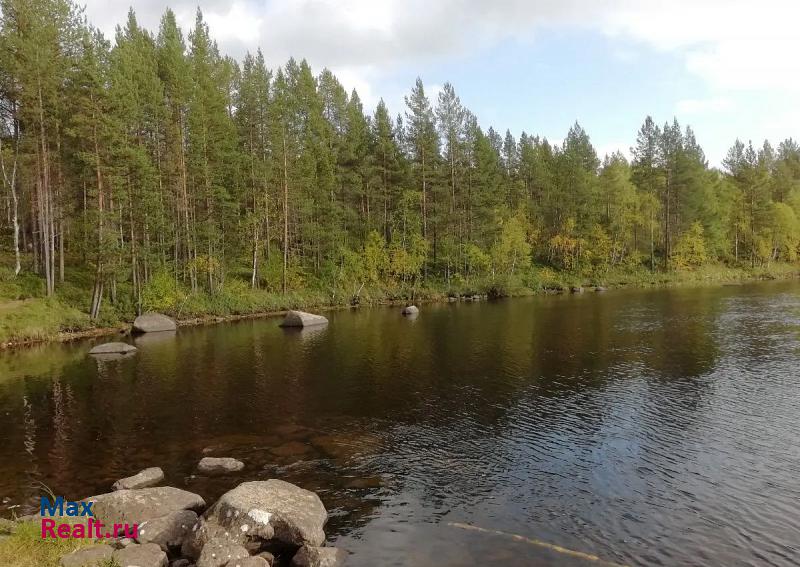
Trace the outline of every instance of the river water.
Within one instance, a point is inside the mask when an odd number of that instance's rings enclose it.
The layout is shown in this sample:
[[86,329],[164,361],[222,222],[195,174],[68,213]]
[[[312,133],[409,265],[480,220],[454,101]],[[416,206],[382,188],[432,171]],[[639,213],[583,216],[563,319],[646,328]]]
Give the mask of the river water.
[[[599,565],[597,561],[568,554],[569,549],[624,565],[799,565],[800,553],[800,283],[792,282],[711,288],[622,291],[468,304],[423,305],[418,319],[405,319],[395,307],[332,312],[326,329],[284,332],[275,318],[182,329],[175,335],[148,335],[136,340],[140,352],[123,360],[101,361],[85,356],[93,341],[49,345],[0,353],[0,516],[32,511],[43,486],[74,499],[107,491],[113,481],[149,466],[162,466],[170,483],[213,498],[244,480],[278,477],[319,492],[329,511],[328,541],[351,551],[354,565]],[[210,479],[195,475],[194,466],[205,455],[238,457],[248,465],[240,474]],[[488,531],[466,530],[463,523]]]

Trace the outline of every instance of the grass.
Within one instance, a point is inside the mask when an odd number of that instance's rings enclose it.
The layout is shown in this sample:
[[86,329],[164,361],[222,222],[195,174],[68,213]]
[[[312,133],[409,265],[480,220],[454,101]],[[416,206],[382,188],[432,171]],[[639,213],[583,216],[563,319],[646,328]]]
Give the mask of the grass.
[[[18,524],[13,534],[6,536],[0,536],[0,565],[7,567],[58,567],[60,558],[65,555],[81,548],[93,545],[94,541],[90,539],[42,539],[39,524],[35,522],[24,522]],[[98,564],[98,567],[119,567],[118,563],[108,560]]]
[[82,330],[91,327],[88,316],[74,307],[66,305],[56,298],[32,298],[26,299],[0,300],[0,343],[43,340],[52,339],[60,332]]

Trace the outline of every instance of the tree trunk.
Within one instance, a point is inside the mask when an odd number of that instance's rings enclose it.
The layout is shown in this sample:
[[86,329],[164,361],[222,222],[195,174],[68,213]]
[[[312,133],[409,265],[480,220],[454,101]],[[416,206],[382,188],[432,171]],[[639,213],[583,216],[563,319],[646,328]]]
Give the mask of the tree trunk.
[[283,136],[283,214],[284,218],[283,237],[283,257],[282,280],[282,292],[286,295],[287,289],[288,246],[288,193],[287,150],[286,133],[284,129]]
[[14,273],[16,277],[21,272],[20,235],[19,212],[19,200],[16,188],[16,178],[19,150],[19,135],[18,126],[15,120],[14,126],[15,134],[15,144],[13,162],[10,178],[7,172],[5,165],[5,160],[2,154],[2,142],[0,139],[0,166],[2,172],[4,183],[9,188],[11,197],[11,211],[12,222],[13,244],[15,259],[15,266]]

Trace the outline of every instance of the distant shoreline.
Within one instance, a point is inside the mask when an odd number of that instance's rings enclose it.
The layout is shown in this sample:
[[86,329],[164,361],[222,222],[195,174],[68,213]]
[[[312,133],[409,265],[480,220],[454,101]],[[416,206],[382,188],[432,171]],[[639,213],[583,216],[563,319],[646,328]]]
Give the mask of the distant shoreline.
[[[787,281],[800,278],[800,266],[782,265],[780,270],[767,272],[753,272],[742,268],[710,273],[698,272],[651,273],[651,280],[643,280],[641,274],[631,274],[629,279],[614,278],[604,285],[608,290],[683,287],[702,287],[752,283],[764,281]],[[253,319],[263,319],[283,316],[288,310],[293,308],[325,312],[360,307],[396,306],[409,304],[413,299],[381,297],[353,307],[350,303],[320,304],[310,299],[308,303],[292,304],[283,309],[273,309],[246,313],[224,314],[207,313],[188,317],[174,316],[179,327],[191,327]],[[49,335],[0,342],[0,351],[17,349],[47,343],[59,342],[63,343],[92,338],[130,334],[130,322],[122,322],[118,325],[92,327],[74,330],[61,330]],[[486,299],[486,291],[452,296],[445,292],[429,289],[421,289],[414,299],[413,303],[439,303],[453,301],[465,301],[465,297],[480,295],[481,299]],[[570,294],[570,286],[562,285],[560,289],[554,287],[542,289],[519,288],[511,290],[502,296],[509,298],[544,295]],[[585,293],[593,293],[594,285],[584,283]],[[0,329],[2,322],[2,313],[0,309]]]

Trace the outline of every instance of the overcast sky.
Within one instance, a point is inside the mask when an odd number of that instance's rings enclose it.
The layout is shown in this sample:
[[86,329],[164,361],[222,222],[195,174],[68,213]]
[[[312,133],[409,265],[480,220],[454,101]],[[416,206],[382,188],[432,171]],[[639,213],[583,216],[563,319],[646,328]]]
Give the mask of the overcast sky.
[[518,134],[523,130],[559,141],[576,119],[586,128],[600,154],[618,149],[627,151],[647,113],[660,122],[677,118],[692,125],[712,164],[717,165],[737,136],[759,142],[800,136],[800,56],[800,3],[790,0],[359,0],[173,0],[88,0],[86,11],[91,22],[110,37],[132,4],[142,25],[155,30],[166,6],[173,8],[185,32],[191,27],[198,3],[222,51],[238,58],[260,46],[271,67],[283,64],[288,57],[306,58],[317,71],[329,66],[349,89],[355,87],[369,109],[383,96],[393,113],[403,112],[403,98],[419,74],[432,95],[446,80],[452,82],[465,105],[477,115],[482,126]]

